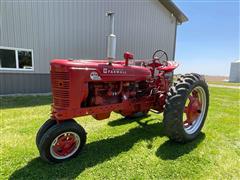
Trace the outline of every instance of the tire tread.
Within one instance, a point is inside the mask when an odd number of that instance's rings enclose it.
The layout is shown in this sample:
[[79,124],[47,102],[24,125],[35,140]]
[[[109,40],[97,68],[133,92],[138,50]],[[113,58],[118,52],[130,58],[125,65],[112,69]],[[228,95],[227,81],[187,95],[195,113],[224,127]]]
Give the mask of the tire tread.
[[[165,133],[171,140],[178,142],[185,142],[189,141],[193,139],[197,136],[199,132],[198,132],[192,136],[188,136],[185,132],[183,127],[182,120],[183,106],[184,108],[185,101],[188,95],[191,91],[197,84],[203,87],[206,92],[206,95],[209,96],[208,88],[203,76],[202,78],[202,76],[195,73],[190,73],[192,74],[188,74],[180,76],[177,80],[174,87],[171,87],[169,93],[167,94],[168,96],[166,99],[166,103],[164,111],[164,117],[163,122]],[[207,114],[209,98],[207,96],[207,106],[206,113]],[[203,121],[203,124],[206,117],[206,114]],[[201,131],[201,128],[198,130]]]

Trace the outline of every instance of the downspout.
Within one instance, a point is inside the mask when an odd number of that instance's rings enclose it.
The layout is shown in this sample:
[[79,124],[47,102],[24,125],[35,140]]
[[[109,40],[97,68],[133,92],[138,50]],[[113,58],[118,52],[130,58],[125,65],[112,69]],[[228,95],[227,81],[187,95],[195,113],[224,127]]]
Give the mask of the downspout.
[[176,18],[175,19],[175,30],[174,39],[173,52],[173,60],[175,61],[176,45],[177,32],[177,28],[178,22]]
[[1,46],[2,38],[2,6],[3,2],[0,0],[0,44]]

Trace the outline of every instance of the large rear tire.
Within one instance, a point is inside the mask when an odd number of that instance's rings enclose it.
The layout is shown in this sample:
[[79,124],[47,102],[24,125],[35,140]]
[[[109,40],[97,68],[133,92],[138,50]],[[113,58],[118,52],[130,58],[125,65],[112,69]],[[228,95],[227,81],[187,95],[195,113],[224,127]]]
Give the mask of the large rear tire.
[[178,142],[187,142],[192,140],[196,138],[199,134],[204,124],[205,120],[207,116],[209,103],[209,94],[208,87],[203,77],[197,74],[193,73],[191,74],[187,74],[179,78],[175,84],[171,87],[167,97],[166,102],[164,113],[164,117],[163,122],[165,133],[171,140]]
[[58,163],[72,158],[77,156],[81,151],[86,142],[86,133],[83,127],[79,125],[79,124],[72,120],[70,121],[65,121],[61,123],[57,124],[54,125],[47,130],[42,137],[39,144],[39,150],[41,158],[46,161],[52,163]]

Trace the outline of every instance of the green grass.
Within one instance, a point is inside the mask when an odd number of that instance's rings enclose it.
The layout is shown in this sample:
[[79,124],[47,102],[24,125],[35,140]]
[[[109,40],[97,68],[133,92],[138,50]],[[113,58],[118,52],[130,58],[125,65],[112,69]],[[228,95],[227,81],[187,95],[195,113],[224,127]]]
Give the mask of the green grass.
[[109,119],[104,121],[97,121],[90,117],[77,118],[77,121],[85,128],[88,133],[88,138],[87,143],[81,155],[70,161],[60,164],[50,165],[44,162],[39,158],[39,154],[35,144],[35,135],[39,128],[49,116],[51,98],[38,96],[18,97],[9,97],[0,99],[1,104],[0,141],[0,158],[1,163],[0,174],[0,179],[75,179],[172,179],[240,179],[240,125],[240,106],[240,91],[236,89],[210,88],[211,98],[209,113],[203,132],[195,141],[185,144],[178,144],[170,142],[167,138],[163,136],[162,115],[158,115],[150,113],[148,117],[134,121],[123,119],[120,115],[113,113]]
[[208,84],[220,85],[229,86],[238,86],[239,88],[240,84],[240,83],[227,82],[221,81],[208,81]]

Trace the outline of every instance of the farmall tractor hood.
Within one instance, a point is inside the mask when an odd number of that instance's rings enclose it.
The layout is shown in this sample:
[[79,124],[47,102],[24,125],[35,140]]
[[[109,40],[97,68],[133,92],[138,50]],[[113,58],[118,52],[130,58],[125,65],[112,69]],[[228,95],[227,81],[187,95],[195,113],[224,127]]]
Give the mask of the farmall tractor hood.
[[80,73],[84,74],[88,81],[102,81],[100,80],[109,81],[117,81],[119,78],[119,81],[125,80],[138,81],[146,80],[151,77],[151,72],[148,68],[139,66],[126,66],[124,61],[120,61],[120,60],[113,61],[111,65],[108,62],[108,60],[72,60],[60,59],[56,59],[51,61],[51,71],[56,72],[71,72]]

